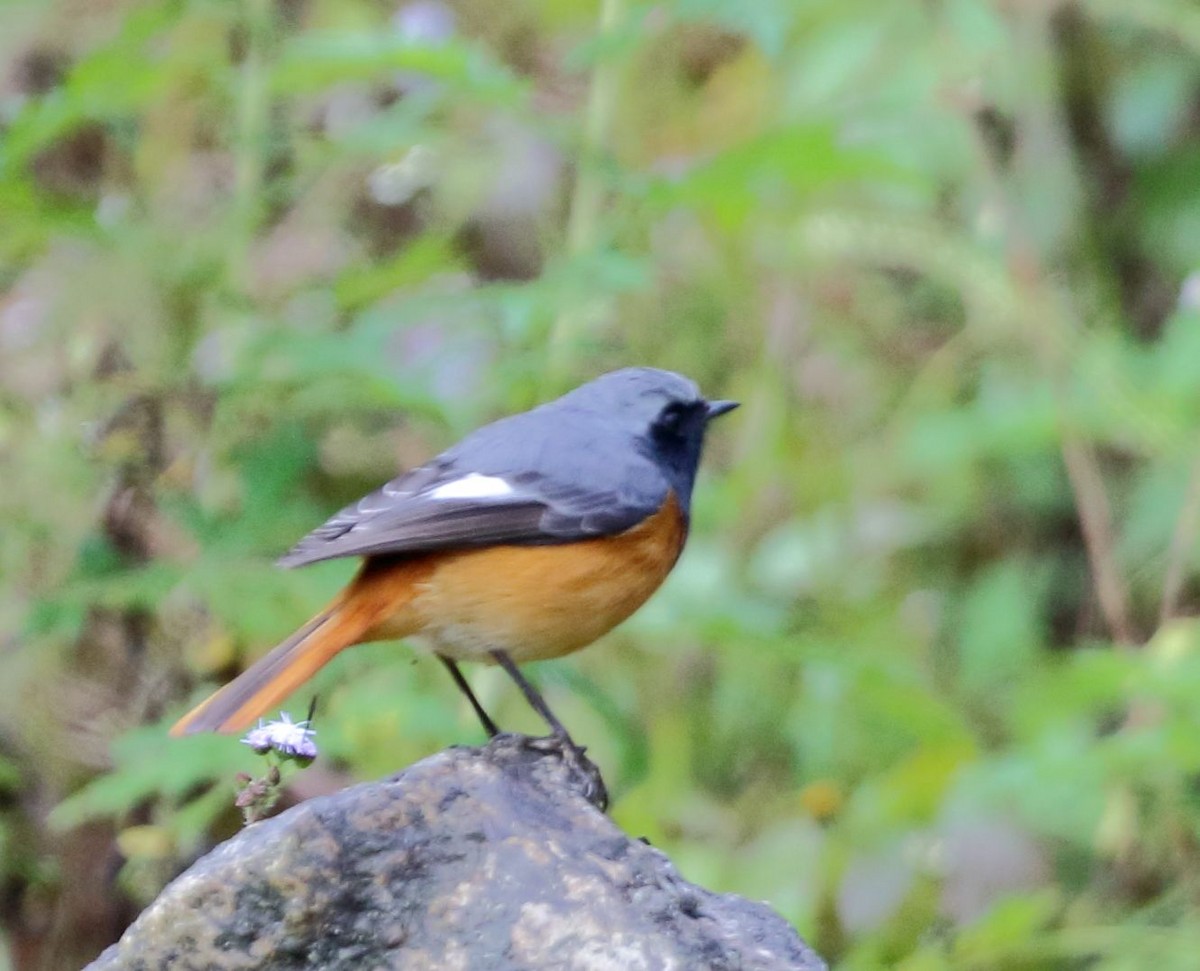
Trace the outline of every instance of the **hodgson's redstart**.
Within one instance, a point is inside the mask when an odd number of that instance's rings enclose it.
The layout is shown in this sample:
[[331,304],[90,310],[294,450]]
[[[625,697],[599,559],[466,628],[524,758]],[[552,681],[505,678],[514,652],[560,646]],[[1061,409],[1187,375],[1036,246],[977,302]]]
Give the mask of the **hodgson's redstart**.
[[397,478],[343,510],[302,540],[278,562],[287,568],[338,557],[363,556],[363,566],[345,589],[319,614],[173,726],[172,735],[209,730],[240,731],[283,701],[340,651],[357,643],[421,635],[464,691],[489,734],[498,730],[470,691],[455,662],[466,660],[500,663],[558,735],[567,735],[535,690],[517,670],[516,663],[561,656],[588,645],[631,615],[659,587],[680,556],[688,531],[690,501],[706,427],[712,419],[737,407],[735,402],[706,400],[692,381],[670,371],[630,367],[609,373],[533,410],[488,424],[424,465]]

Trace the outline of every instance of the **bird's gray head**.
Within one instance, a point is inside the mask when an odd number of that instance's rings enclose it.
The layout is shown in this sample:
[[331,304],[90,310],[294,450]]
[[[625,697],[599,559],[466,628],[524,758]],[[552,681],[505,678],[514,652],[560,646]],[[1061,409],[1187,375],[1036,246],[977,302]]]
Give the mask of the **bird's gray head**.
[[736,408],[738,403],[730,401],[711,401],[704,398],[695,382],[675,372],[645,367],[631,367],[607,373],[560,398],[558,403],[604,416],[609,420],[620,424],[634,437],[641,441],[647,454],[673,473],[679,488],[688,494],[698,465],[705,430],[709,421]]

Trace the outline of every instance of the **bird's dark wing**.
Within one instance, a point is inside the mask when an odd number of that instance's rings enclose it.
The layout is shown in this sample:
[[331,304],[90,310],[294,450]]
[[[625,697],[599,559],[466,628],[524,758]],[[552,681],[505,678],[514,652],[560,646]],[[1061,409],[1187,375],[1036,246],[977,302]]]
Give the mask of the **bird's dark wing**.
[[625,436],[592,415],[544,414],[538,409],[482,428],[429,463],[397,478],[341,511],[307,536],[278,561],[281,566],[293,567],[336,557],[393,554],[504,544],[535,545],[561,543],[624,532],[658,510],[666,500],[669,486],[655,465]]

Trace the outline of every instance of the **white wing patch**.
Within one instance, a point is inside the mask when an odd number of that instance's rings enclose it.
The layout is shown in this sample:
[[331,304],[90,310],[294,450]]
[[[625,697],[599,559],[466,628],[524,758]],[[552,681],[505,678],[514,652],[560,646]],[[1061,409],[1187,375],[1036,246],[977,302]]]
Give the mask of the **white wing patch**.
[[432,490],[429,494],[430,498],[439,500],[446,499],[465,499],[498,497],[512,494],[514,490],[503,478],[471,473],[463,477],[445,483]]

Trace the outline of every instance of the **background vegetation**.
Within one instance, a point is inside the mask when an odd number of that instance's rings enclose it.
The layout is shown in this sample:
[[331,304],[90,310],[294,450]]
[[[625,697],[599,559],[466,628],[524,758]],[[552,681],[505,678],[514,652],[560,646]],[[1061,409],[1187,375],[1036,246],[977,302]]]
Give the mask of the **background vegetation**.
[[[0,7],[0,772],[0,967],[75,968],[99,952],[174,873],[236,828],[231,777],[255,758],[233,739],[166,739],[168,721],[315,611],[353,569],[346,562],[284,573],[271,560],[329,513],[478,424],[628,362],[673,367],[746,406],[715,429],[688,553],[664,591],[628,625],[583,656],[535,668],[560,714],[606,768],[619,824],[664,848],[692,880],[773,902],[839,969],[1194,969],[1200,948],[1200,648],[1197,532],[1200,502],[1200,14],[1188,0],[753,0],[527,0],[416,0],[9,0]],[[321,763],[296,778],[296,798],[385,773],[480,732],[438,664],[392,644],[349,651],[319,678]],[[508,726],[539,728],[503,677],[478,669],[471,678]]]

